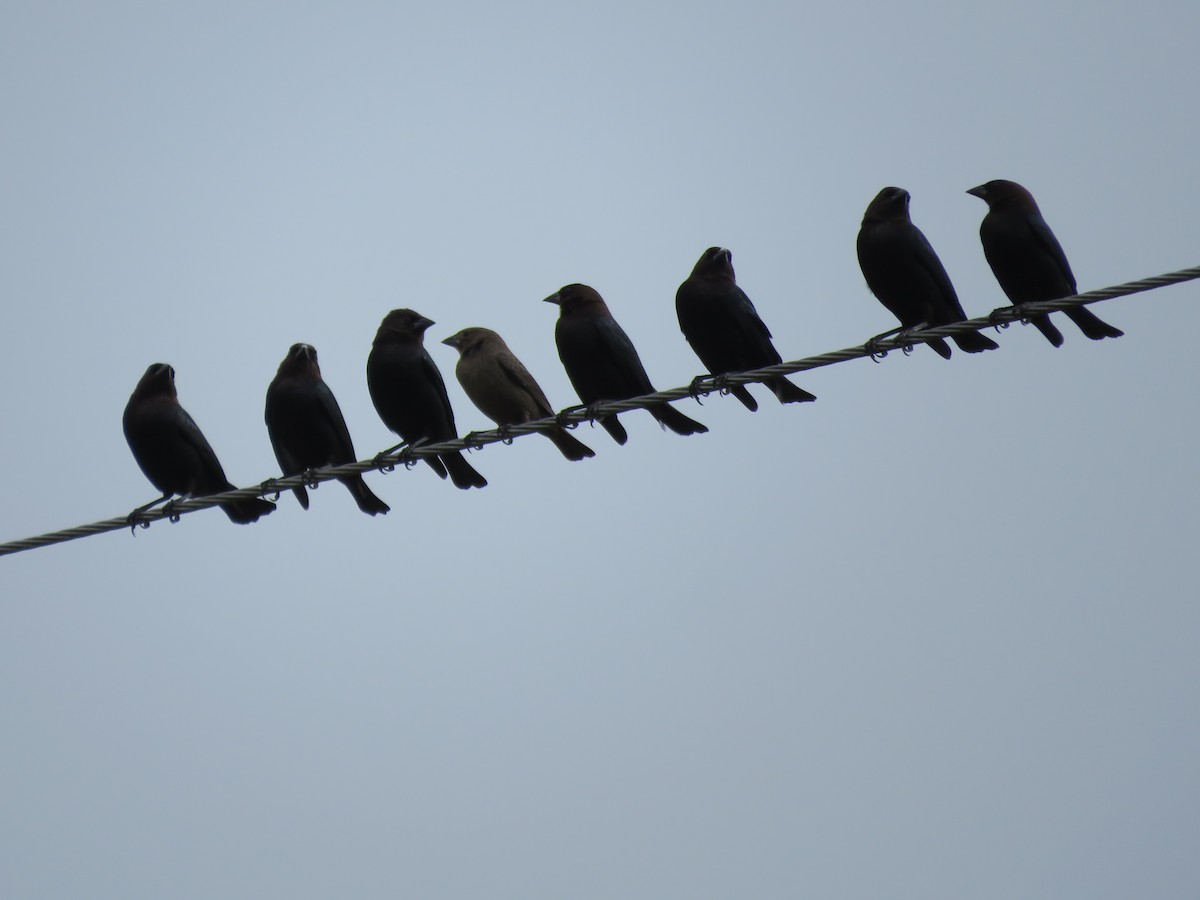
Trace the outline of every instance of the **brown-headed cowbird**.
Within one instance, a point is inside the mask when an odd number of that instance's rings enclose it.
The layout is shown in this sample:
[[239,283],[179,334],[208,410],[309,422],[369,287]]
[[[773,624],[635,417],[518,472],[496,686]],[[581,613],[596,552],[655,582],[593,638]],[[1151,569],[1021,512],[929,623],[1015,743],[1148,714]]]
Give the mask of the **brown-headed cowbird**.
[[[704,252],[688,277],[677,290],[676,305],[678,319],[683,334],[710,374],[718,375],[760,368],[781,363],[781,357],[773,346],[770,333],[749,298],[737,284],[729,250],[712,246]],[[764,381],[782,403],[814,401],[816,397],[780,376]],[[746,385],[736,385],[729,391],[750,410],[755,412],[757,404]]]
[[[985,201],[989,208],[981,224],[980,234],[986,258],[1004,293],[1014,305],[1057,299],[1078,293],[1075,278],[1059,242],[1045,221],[1032,195],[1022,185],[1006,180],[992,180],[966,192]],[[1123,336],[1123,332],[1105,322],[1084,306],[1063,311],[1089,339],[1096,340]],[[1048,314],[1031,316],[1030,320],[1054,347],[1063,344],[1063,335],[1052,323]]]
[[[315,348],[308,344],[299,343],[292,345],[267,390],[265,408],[265,420],[275,454],[285,476],[298,475],[309,469],[353,463],[356,459],[350,435],[340,408],[332,392],[322,378]],[[349,490],[361,510],[371,515],[389,512],[389,507],[368,488],[361,473],[338,477]],[[307,511],[309,504],[306,488],[302,485],[292,489],[301,506]]]
[[[470,399],[479,409],[499,426],[510,426],[554,416],[554,412],[540,386],[497,333],[483,327],[468,327],[441,342],[459,351],[460,357],[456,367],[456,376]],[[576,461],[595,456],[593,451],[562,428],[544,433],[568,460]]]
[[[123,414],[123,430],[136,462],[150,481],[164,496],[139,510],[144,510],[173,496],[198,497],[234,490],[235,486],[228,481],[215,453],[192,418],[179,404],[174,381],[175,371],[169,364],[156,363],[149,366],[132,393]],[[275,504],[262,498],[249,498],[219,504],[233,523],[247,524],[275,510]]]
[[[396,309],[387,314],[380,325],[367,361],[368,388],[376,409],[384,423],[408,444],[422,440],[437,443],[458,438],[453,414],[442,376],[423,345],[424,332],[433,322],[410,309]],[[484,487],[488,483],[457,450],[423,458],[444,479],[448,471],[453,482],[458,488]]]
[[[911,332],[965,320],[966,316],[947,273],[923,233],[912,223],[909,213],[910,194],[899,187],[886,187],[869,203],[857,239],[857,250],[860,266],[869,288],[886,308],[900,320],[902,328],[876,336],[875,340],[900,332]],[[978,332],[952,337],[961,350],[972,353],[998,348],[996,343]],[[944,340],[939,338],[927,343],[944,358],[950,358],[951,350]]]
[[[569,284],[544,300],[559,306],[560,312],[555,331],[558,352],[571,382],[584,405],[591,405],[605,401],[622,400],[653,393],[654,389],[631,341],[612,316],[600,294],[588,285]],[[681,435],[707,432],[707,427],[688,417],[664,402],[650,407],[646,410],[662,425]],[[598,420],[619,445],[627,442],[627,433],[615,414],[600,416]]]

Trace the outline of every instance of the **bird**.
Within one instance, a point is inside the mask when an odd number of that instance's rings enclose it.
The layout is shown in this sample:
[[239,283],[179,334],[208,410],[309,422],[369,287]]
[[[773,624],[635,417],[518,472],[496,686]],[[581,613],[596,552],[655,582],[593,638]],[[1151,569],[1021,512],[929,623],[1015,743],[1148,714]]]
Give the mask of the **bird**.
[[[228,480],[214,451],[192,418],[179,403],[175,383],[175,370],[166,363],[153,363],[147,369],[133,391],[123,413],[123,431],[136,462],[154,487],[163,492],[163,496],[131,513],[129,518],[177,495],[184,497],[200,497],[237,489]],[[275,510],[275,504],[259,497],[224,502],[219,505],[231,521],[240,524],[251,523]]]
[[[781,357],[772,344],[770,332],[746,294],[736,283],[731,251],[720,247],[710,247],[701,256],[687,279],[679,286],[676,296],[676,310],[682,333],[710,374],[720,375],[760,368],[781,363]],[[779,376],[764,381],[781,403],[816,401],[815,396]],[[729,391],[751,411],[757,410],[757,403],[745,385],[734,385]]]
[[[605,401],[622,400],[653,393],[654,389],[631,341],[613,317],[601,295],[592,287],[576,283],[564,286],[544,300],[559,306],[560,311],[555,331],[557,348],[568,377],[583,403],[590,406]],[[647,411],[662,425],[682,436],[707,432],[708,428],[664,402],[647,407]],[[614,413],[598,417],[598,421],[619,445],[626,444],[628,434]]]
[[[967,318],[946,271],[923,233],[912,223],[909,213],[910,193],[902,188],[885,186],[867,207],[857,239],[857,254],[862,272],[870,289],[885,307],[901,321],[901,327],[872,338],[868,345],[892,334],[916,332],[922,329],[963,321]],[[977,332],[952,337],[961,350],[972,353],[999,348],[996,342]],[[950,359],[951,351],[944,339],[938,338],[927,343],[944,358]]]
[[[342,413],[332,392],[321,376],[316,348],[306,343],[292,344],[267,390],[265,406],[265,420],[273,449],[284,476],[298,475],[312,468],[341,465],[354,462],[356,458],[350,435]],[[360,473],[337,477],[349,490],[361,511],[373,515],[389,512],[390,507],[371,491]],[[302,508],[309,509],[309,501],[305,485],[299,485],[292,489]]]
[[[1017,182],[999,179],[972,188],[965,192],[983,200],[989,205],[980,227],[980,235],[986,259],[1006,296],[1016,306],[1032,302],[1051,300],[1078,294],[1076,281],[1061,245],[1044,219],[1031,193]],[[1106,323],[1087,308],[1081,306],[1063,311],[1089,339],[1096,340],[1123,336],[1124,332]],[[1046,313],[1028,318],[1054,347],[1060,347],[1064,337]]]
[[[511,426],[554,416],[554,411],[538,383],[495,331],[481,327],[468,327],[445,339],[441,342],[459,351],[460,357],[456,367],[456,375],[466,394],[479,409],[499,426]],[[568,460],[577,461],[595,456],[594,451],[573,436],[565,428],[559,427],[544,433]]]
[[[367,361],[367,377],[369,392],[377,411],[384,423],[410,445],[420,441],[435,443],[456,439],[457,435],[452,409],[442,376],[423,344],[424,333],[434,322],[410,309],[393,309],[382,320]],[[422,458],[444,479],[449,474],[454,486],[464,489],[487,486],[487,482],[457,450]]]

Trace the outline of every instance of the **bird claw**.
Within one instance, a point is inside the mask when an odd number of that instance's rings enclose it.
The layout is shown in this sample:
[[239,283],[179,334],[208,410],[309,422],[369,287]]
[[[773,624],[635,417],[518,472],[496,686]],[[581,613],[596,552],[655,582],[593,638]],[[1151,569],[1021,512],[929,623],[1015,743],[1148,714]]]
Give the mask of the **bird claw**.
[[175,524],[179,522],[181,518],[181,514],[175,511],[175,500],[170,500],[163,506],[163,511],[171,524]]
[[577,421],[567,421],[567,417],[578,412],[585,412],[590,425],[594,426],[596,417],[595,409],[599,404],[583,404],[566,408],[557,414],[556,420],[561,427],[573,429],[580,423]]
[[513,445],[514,437],[511,433],[511,429],[509,425],[500,425],[497,430],[500,436],[501,443],[509,446]]
[[126,522],[130,525],[131,535],[136,536],[136,531],[139,526],[144,530],[150,527],[151,522],[147,520],[143,520],[141,516],[143,509],[133,510],[126,518]]
[[269,478],[260,483],[260,491],[265,495],[270,493],[273,502],[277,502],[280,498],[280,491],[276,486],[277,479],[273,478]]
[[[316,477],[316,470],[308,467],[302,474],[304,481],[304,486],[315,491],[319,486],[319,482]],[[278,493],[275,498],[278,499]]]
[[462,439],[466,447],[465,449],[469,452],[473,450],[482,450],[485,444],[479,436],[481,432],[472,431],[465,435]]
[[879,346],[879,337],[873,337],[866,342],[863,347],[864,352],[868,353],[871,360],[877,364],[887,357],[888,350]]
[[690,384],[688,390],[691,397],[699,403],[701,403],[701,397],[709,395],[712,391],[714,386],[708,386],[708,383],[713,380],[713,376],[709,375],[701,375],[695,377]]

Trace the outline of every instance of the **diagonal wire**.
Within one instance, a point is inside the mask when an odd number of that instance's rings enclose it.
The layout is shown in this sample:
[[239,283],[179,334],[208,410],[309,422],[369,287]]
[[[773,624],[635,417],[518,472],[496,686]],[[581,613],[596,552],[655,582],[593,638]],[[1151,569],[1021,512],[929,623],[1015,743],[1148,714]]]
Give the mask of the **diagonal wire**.
[[1200,278],[1200,265],[1064,298],[996,309],[989,315],[813,356],[749,371],[721,376],[700,376],[690,386],[671,389],[625,400],[604,402],[587,407],[571,407],[555,416],[517,425],[475,432],[460,439],[406,446],[396,452],[345,465],[315,469],[302,474],[268,480],[256,487],[247,487],[197,498],[175,500],[162,507],[137,514],[135,521],[126,515],[0,544],[0,556],[6,555],[126,528],[146,527],[164,517],[176,522],[182,515],[207,509],[228,501],[275,495],[296,486],[313,486],[344,475],[375,471],[390,471],[401,465],[410,468],[425,457],[453,451],[479,449],[492,443],[510,443],[514,438],[594,420],[601,415],[635,410],[664,402],[692,398],[781,375],[797,373],[865,357],[882,358],[891,350],[904,350],[936,338],[962,335],[992,326],[1002,327],[1038,314],[1059,311],[1152,290]]

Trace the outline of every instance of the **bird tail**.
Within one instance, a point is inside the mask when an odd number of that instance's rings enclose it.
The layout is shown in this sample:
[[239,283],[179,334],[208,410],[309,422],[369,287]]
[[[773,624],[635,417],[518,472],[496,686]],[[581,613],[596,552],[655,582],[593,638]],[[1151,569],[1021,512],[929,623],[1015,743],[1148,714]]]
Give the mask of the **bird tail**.
[[688,417],[667,403],[648,408],[648,410],[661,425],[680,435],[690,435],[698,433],[706,433],[708,430],[706,426]]
[[619,445],[623,445],[627,442],[628,436],[625,428],[619,421],[616,415],[608,415],[600,417],[597,421]]
[[1057,327],[1052,323],[1048,314],[1032,316],[1029,320],[1054,347],[1061,347],[1064,341],[1063,336]]
[[[238,524],[247,524],[257,521],[261,516],[266,515],[274,511],[276,507],[274,503],[260,498],[250,498],[242,500],[232,501],[220,504],[221,508],[232,521]],[[228,489],[234,489],[231,484]]]
[[360,510],[370,515],[385,514],[390,511],[390,507],[369,489],[361,475],[350,475],[339,479],[349,490]]
[[1080,329],[1088,339],[1097,340],[1105,338],[1114,338],[1123,336],[1124,332],[1108,324],[1086,308],[1081,307],[1063,311]]
[[757,411],[758,404],[745,385],[737,385],[730,388],[730,393],[740,401],[746,408],[752,412]]
[[557,429],[554,431],[546,432],[546,436],[550,439],[566,459],[573,461],[594,457],[596,453],[564,429]]
[[952,355],[951,349],[945,340],[941,338],[937,338],[927,342],[929,346],[945,359],[950,359]]
[[809,402],[817,400],[816,396],[792,383],[782,376],[766,382],[781,403]]
[[301,507],[305,510],[309,510],[309,500],[305,486],[301,485],[293,488],[293,492]]
[[461,489],[468,489],[472,487],[482,488],[486,486],[487,482],[480,473],[475,470],[459,452],[439,454],[439,458],[449,473],[451,479],[455,486]]
[[[998,344],[989,338],[977,332],[952,337],[958,347],[963,351],[969,353],[976,353],[994,349],[998,349]],[[949,357],[948,347],[944,356]]]

